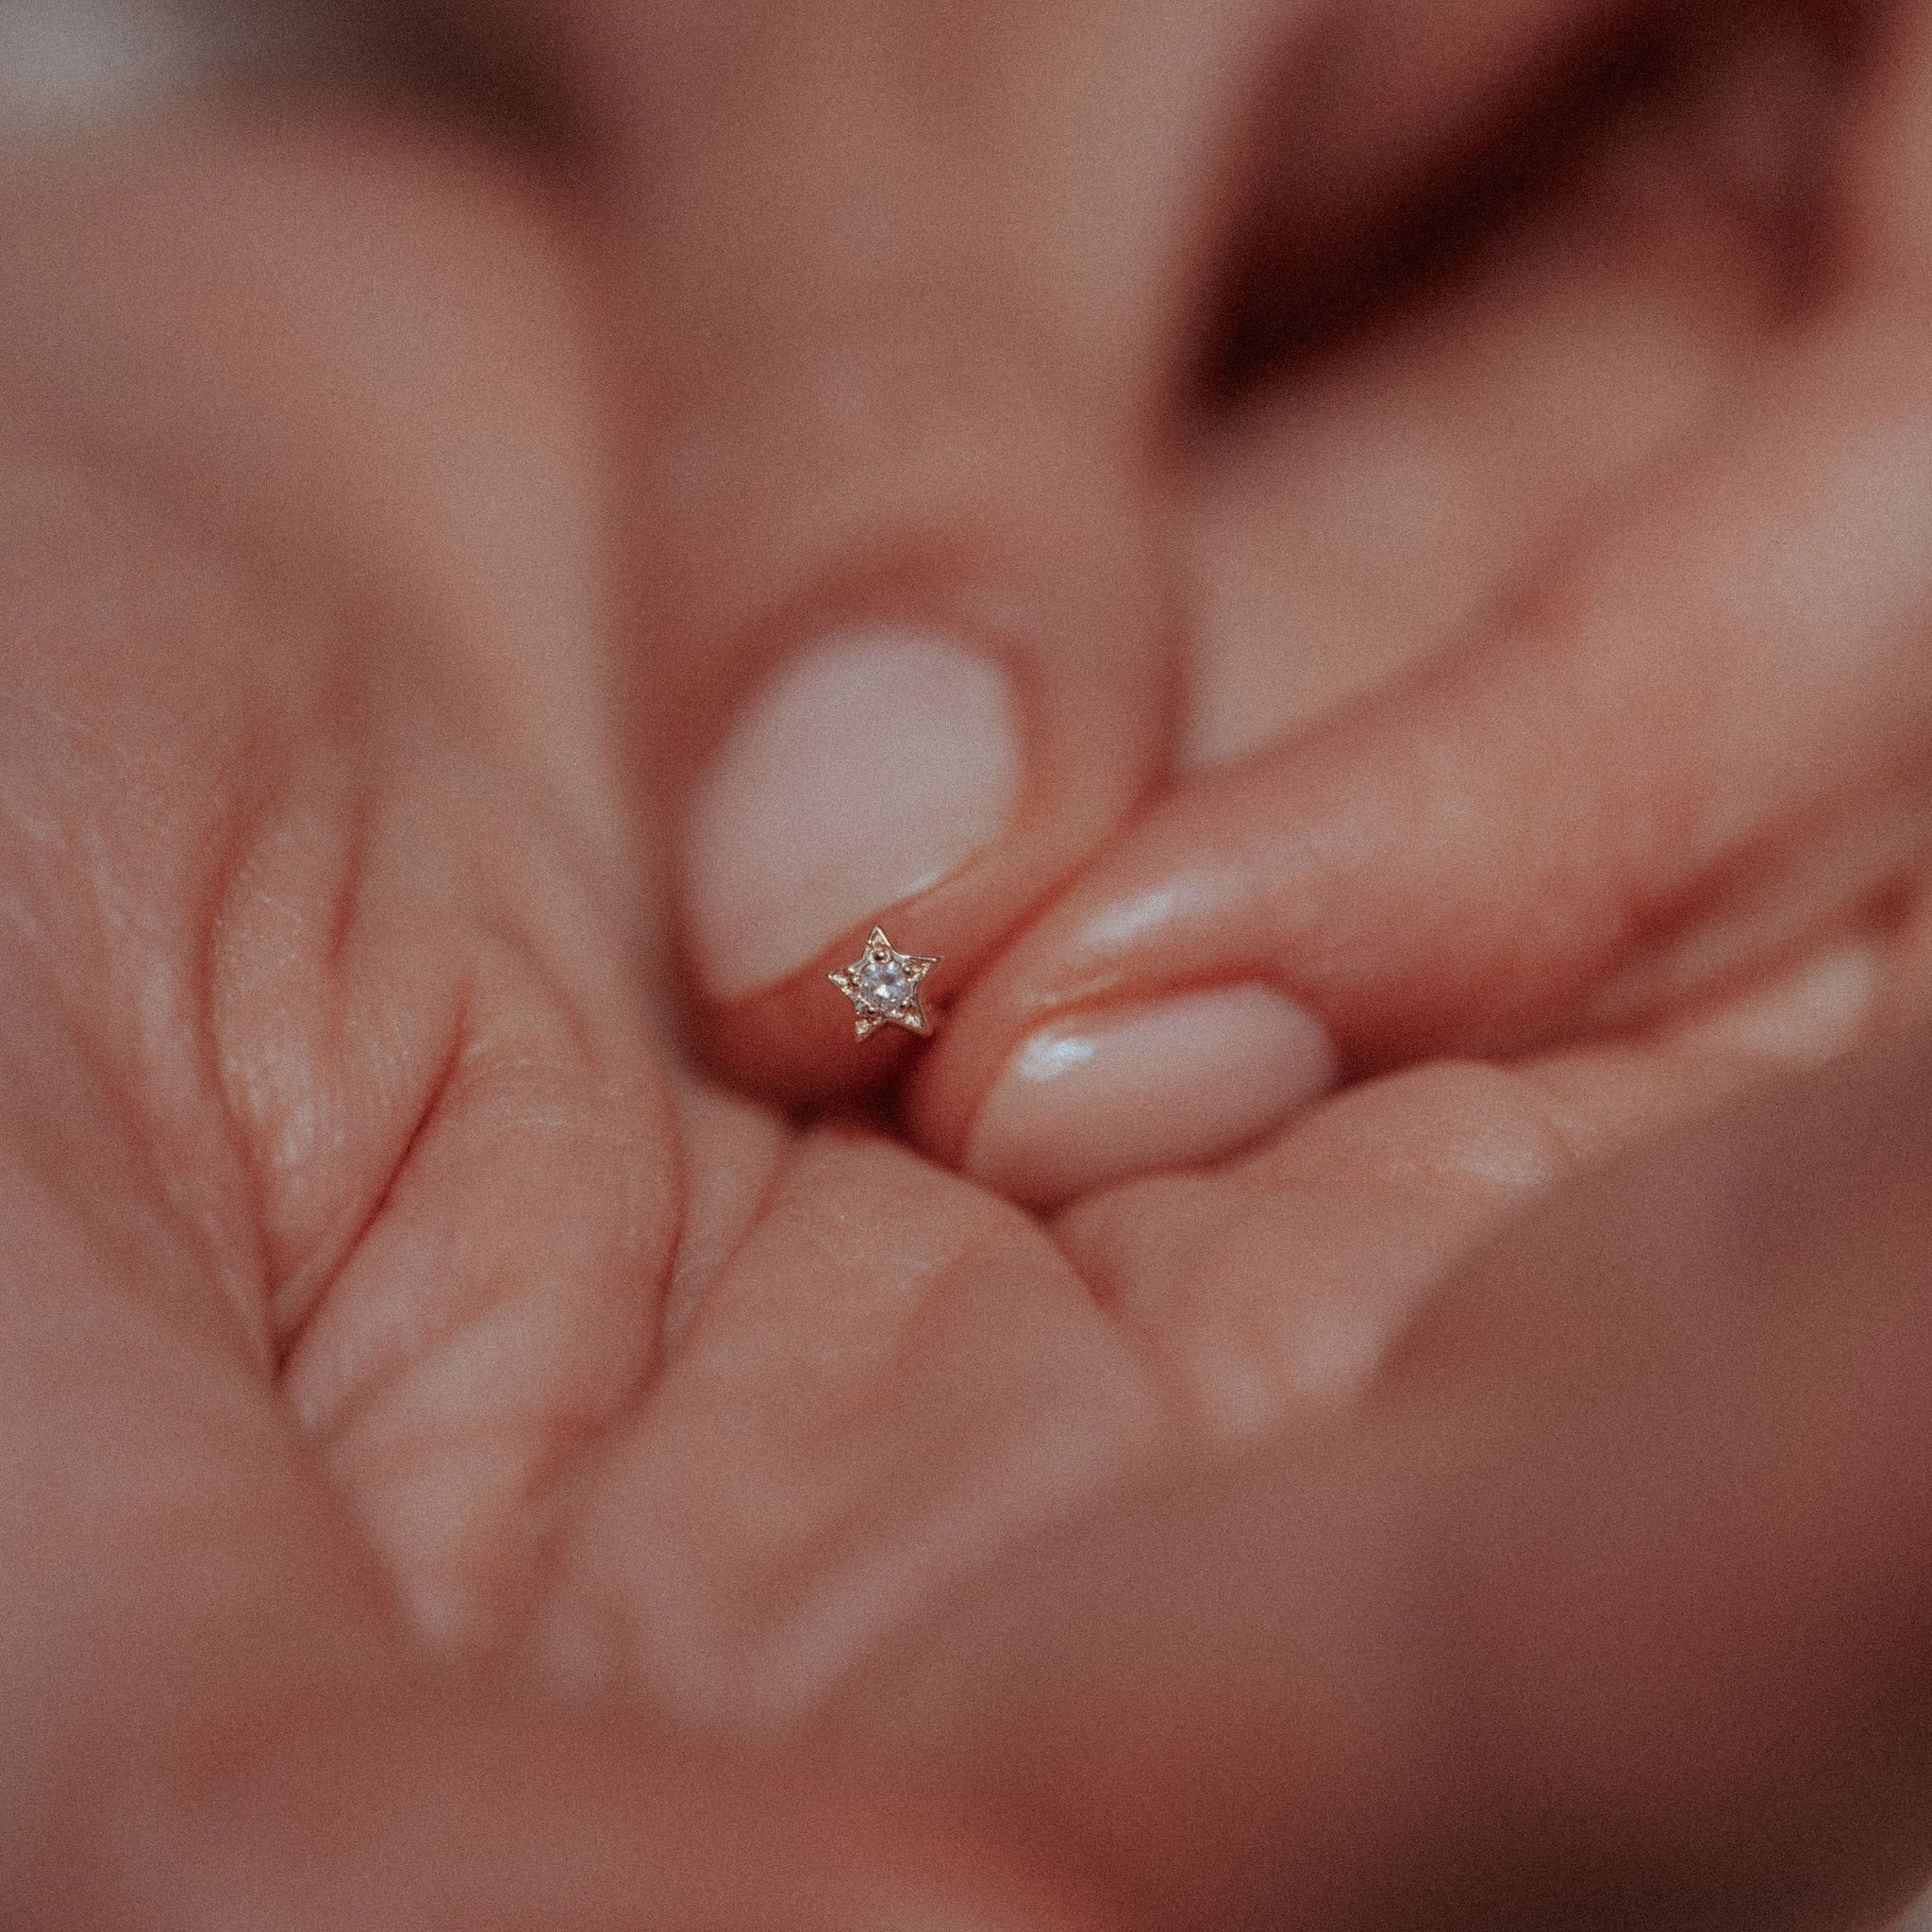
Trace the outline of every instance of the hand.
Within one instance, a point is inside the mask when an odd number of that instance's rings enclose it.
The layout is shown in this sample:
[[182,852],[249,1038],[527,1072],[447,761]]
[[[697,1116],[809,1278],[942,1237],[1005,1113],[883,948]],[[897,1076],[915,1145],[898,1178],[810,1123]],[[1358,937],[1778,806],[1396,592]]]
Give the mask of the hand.
[[[1635,8],[1557,0],[1472,9],[1423,0],[1315,10],[1262,0],[932,9],[747,4],[686,8],[527,0],[523,43],[547,45],[594,163],[636,391],[637,519],[656,639],[644,734],[682,884],[680,932],[707,1056],[743,1087],[787,1100],[841,1097],[904,1066],[884,1045],[860,1068],[821,980],[876,915],[915,950],[942,956],[961,1009],[914,1086],[909,1120],[928,1152],[1041,1204],[1158,1165],[1214,1158],[1278,1124],[1334,1081],[1448,1054],[1512,1054],[1678,1009],[1869,924],[1915,890],[1924,857],[1922,161],[1930,58],[1914,7],[1688,8],[1641,40]],[[1195,373],[1234,281],[1257,343],[1323,341],[1203,459]],[[1479,242],[1364,319],[1407,218],[1461,194]],[[1641,45],[1594,92],[1578,79],[1618,37]]]
[[[1405,1324],[1492,1220],[1610,1141],[1718,1095],[1774,1058],[1841,1046],[1846,1005],[1805,984],[1674,1031],[1501,1072],[1426,1068],[1338,1100],[1242,1169],[1097,1200],[1054,1239],[994,1197],[877,1140],[788,1129],[682,1073],[673,1056],[613,717],[597,389],[569,225],[497,169],[362,128],[277,138],[207,134],[10,186],[4,301],[15,489],[7,583],[6,1391],[6,1602],[9,1914],[30,1924],[866,1924],[946,1910],[970,1924],[1074,1925],[1066,1887],[1132,1885],[1132,1859],[1061,1878],[1015,1875],[1000,1821],[958,1824],[1026,1782],[1023,1751],[905,1776],[878,1711],[937,1604],[1009,1542],[1235,1443],[1346,1422]],[[1011,1675],[949,1705],[982,1738],[1054,1712]],[[1180,1857],[1142,1916],[1194,1911],[1232,1874]],[[1364,1807],[1359,1844],[1425,1879],[1409,1841]],[[1125,1821],[1161,1786],[1091,1785]],[[1271,1819],[1283,1861],[1321,1852],[1291,1817]]]
[[[1170,776],[1183,609],[1172,560],[1173,444],[1188,431],[1184,373],[1208,323],[1214,268],[1250,232],[1320,261],[1374,211],[1419,186],[1533,66],[1609,8],[1583,0],[1485,8],[1406,0],[1319,12],[1270,0],[1071,0],[941,9],[738,0],[698,8],[594,0],[511,0],[519,56],[542,48],[595,180],[634,395],[635,538],[654,641],[641,728],[676,857],[682,944],[709,1056],[742,1086],[789,1101],[849,1097],[860,1082],[822,978],[883,910],[963,988]],[[881,1046],[867,1072],[883,1078],[904,1065]]]
[[[1346,1413],[1011,1554],[867,1664],[826,1727],[908,1771],[908,1789],[959,1790],[1078,1871],[1102,1874],[1136,1924],[1275,1927],[1816,1926],[1886,1924],[1925,1873],[1928,1580],[1919,1526],[1927,1505],[1926,1042],[1923,1037],[1647,1147],[1521,1222],[1442,1287]],[[1261,1243],[1203,1242],[1202,1299],[1216,1258]]]
[[[1849,42],[1804,8],[1743,15],[1598,151],[1560,121],[1555,137],[1581,180],[1395,319],[1335,344],[1325,374],[1306,379],[1258,461],[1284,480],[1268,509],[1230,508],[1219,541],[1251,547],[1298,532],[1268,579],[1293,601],[1253,606],[1246,647],[1199,666],[1195,750],[1218,765],[1153,808],[981,977],[915,1098],[924,1141],[992,1180],[1050,1199],[1141,1165],[1211,1153],[1299,1105],[1322,1081],[1444,1054],[1492,1054],[1604,1034],[1717,994],[1845,933],[1881,935],[1924,891],[1924,573],[1911,521],[1926,477],[1915,218],[1931,67],[1920,10],[1868,16]],[[1236,1027],[1181,996],[1200,989],[1243,989],[1248,1021]],[[1141,1053],[1144,1027],[1198,1046],[1193,1055]],[[1312,668],[1284,643],[1313,634]]]
[[0,560],[0,1697],[8,1742],[0,1777],[0,1919],[41,1928],[884,1924],[940,1907],[1020,1912],[992,1861],[908,1813],[657,1728],[635,1702],[546,1698],[523,1652],[586,1485],[660,1372],[670,1285],[707,1269],[704,1231],[735,1209],[718,1188],[780,1131],[695,1100],[689,1169],[675,1081],[653,1036],[652,920],[617,753],[587,323],[567,228],[508,172],[376,126],[188,131],[8,179],[4,201],[5,537]]

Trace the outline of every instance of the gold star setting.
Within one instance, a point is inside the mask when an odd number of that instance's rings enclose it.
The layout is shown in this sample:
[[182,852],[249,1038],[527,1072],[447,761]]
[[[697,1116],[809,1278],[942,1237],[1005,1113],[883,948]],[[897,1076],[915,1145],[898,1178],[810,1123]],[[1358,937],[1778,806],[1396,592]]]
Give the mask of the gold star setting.
[[920,984],[940,959],[902,953],[894,948],[881,927],[873,927],[859,959],[827,975],[828,979],[853,1003],[857,1041],[863,1041],[888,1022],[926,1037],[933,1028],[921,1002]]

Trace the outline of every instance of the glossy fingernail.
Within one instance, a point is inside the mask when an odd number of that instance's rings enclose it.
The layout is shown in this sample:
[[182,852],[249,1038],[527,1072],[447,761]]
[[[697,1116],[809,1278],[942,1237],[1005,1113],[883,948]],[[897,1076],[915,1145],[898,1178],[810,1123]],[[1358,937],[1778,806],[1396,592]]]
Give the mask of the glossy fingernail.
[[1874,941],[1861,938],[1828,948],[1692,1018],[1678,1034],[1681,1040],[1794,1066],[1823,1065],[1857,1044],[1869,1028],[1882,985],[1880,953]]
[[1017,1050],[986,1101],[969,1141],[969,1171],[1028,1205],[1046,1208],[1138,1174],[1218,1159],[1259,1139],[1334,1083],[1336,1053],[1320,1021],[1299,1003],[1262,984],[1246,984],[1183,993],[1062,1021],[1031,1037]]
[[1013,695],[1005,672],[989,657],[935,632],[898,626],[867,626],[824,637],[787,663],[753,695],[721,747],[695,797],[685,858],[687,900],[700,970],[713,996],[732,999],[775,982],[805,966],[830,941],[958,869],[998,838],[1019,796],[1024,763]]

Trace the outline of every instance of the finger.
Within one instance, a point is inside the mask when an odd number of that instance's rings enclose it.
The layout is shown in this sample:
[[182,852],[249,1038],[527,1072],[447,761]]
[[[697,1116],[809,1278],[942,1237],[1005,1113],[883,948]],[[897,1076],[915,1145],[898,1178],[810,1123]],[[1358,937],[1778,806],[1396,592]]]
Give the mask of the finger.
[[963,1592],[850,1694],[842,1720],[931,1783],[971,1790],[1111,1881],[1146,1924],[1712,1926],[1862,1922],[1924,1870],[1932,1696],[1923,1517],[1932,1427],[1924,1087],[1932,1048],[1889,1046],[1653,1146],[1560,1195],[1474,1261],[1407,1337],[1353,1420],[1041,1544]]
[[[902,947],[944,960],[932,992],[941,1002],[1124,816],[1164,763],[1173,639],[1170,573],[1152,512],[1170,400],[1254,94],[1277,58],[1329,108],[1330,55],[1311,17],[1259,0],[924,11],[880,2],[858,14],[833,8],[545,8],[607,165],[626,329],[645,400],[644,594],[656,616],[640,694],[670,812],[681,825],[684,933],[708,1046],[740,1078],[796,1099],[889,1071],[908,1043],[891,1028],[856,1057],[847,1009],[823,982],[877,921]],[[1366,31],[1335,58],[1360,99],[1374,100],[1389,38]],[[1493,66],[1580,5],[1504,8],[1516,26],[1485,52]]]
[[1463,1257],[1511,1218],[1581,1172],[1778,1074],[1818,1066],[1924,1009],[1915,923],[1858,935],[1659,1029],[1500,1065],[1465,1060],[1428,1063],[1361,1083],[1311,1108],[1250,1155],[1202,1173],[1147,1176],[1078,1202],[1056,1222],[1055,1235],[1099,1301],[1161,1367],[1192,1434],[1207,1443],[1235,1446],[1331,1424],[1363,1400],[1390,1355]]
[[1154,379],[1172,347],[1178,268],[1191,243],[1222,96],[1257,6],[1223,0],[1182,22],[1163,5],[956,12],[745,7],[589,12],[602,125],[613,131],[626,322],[641,356],[648,437],[647,593],[657,607],[641,696],[683,842],[681,883],[689,957],[723,1058],[758,1085],[802,1094],[844,1087],[891,1047],[855,1057],[850,1012],[823,981],[876,919],[905,949],[944,957],[944,985],[961,985],[983,952],[1124,817],[1162,759],[1169,617],[1164,570],[1151,535],[1146,445]]
[[1931,493],[1919,281],[1892,238],[1859,258],[1829,310],[1767,360],[1693,455],[1632,491],[1545,583],[1461,649],[1324,730],[1197,783],[1135,829],[990,973],[934,1062],[917,1109],[924,1134],[985,1176],[1049,1200],[1133,1168],[1227,1152],[1341,1074],[1445,1051],[1493,1052],[1663,1002],[1793,943],[1895,874],[1922,844],[1924,664],[1915,627],[1928,588],[1910,521]]
[[1179,758],[1190,768],[1219,766],[1315,727],[1468,635],[1541,558],[1706,426],[1789,315],[1789,264],[1772,245],[1775,211],[1798,200],[1825,77],[1825,52],[1804,22],[1774,17],[1715,75],[1693,44],[1636,96],[1598,108],[1595,119],[1551,107],[1538,144],[1561,150],[1524,174],[1516,205],[1474,225],[1450,275],[1422,289],[1396,321],[1374,319],[1342,344],[1257,387],[1207,438],[1191,469],[1184,542],[1191,606]]

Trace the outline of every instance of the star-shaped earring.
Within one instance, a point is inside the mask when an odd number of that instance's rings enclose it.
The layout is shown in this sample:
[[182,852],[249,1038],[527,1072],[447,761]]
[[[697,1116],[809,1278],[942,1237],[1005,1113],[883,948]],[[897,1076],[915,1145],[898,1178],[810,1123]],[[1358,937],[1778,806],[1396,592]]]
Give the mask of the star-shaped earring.
[[940,959],[900,953],[876,924],[871,931],[861,957],[845,968],[830,973],[826,977],[853,1003],[857,1041],[865,1041],[879,1026],[891,1023],[924,1037],[932,1032],[932,1025],[921,1004],[920,984]]

